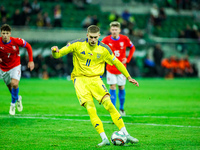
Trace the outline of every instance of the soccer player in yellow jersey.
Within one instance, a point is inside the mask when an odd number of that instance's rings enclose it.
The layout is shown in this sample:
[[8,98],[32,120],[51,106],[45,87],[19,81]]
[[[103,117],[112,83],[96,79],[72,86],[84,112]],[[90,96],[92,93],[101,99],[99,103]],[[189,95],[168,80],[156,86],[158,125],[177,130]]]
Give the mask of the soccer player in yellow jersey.
[[118,69],[129,81],[137,86],[140,86],[136,80],[132,79],[127,70],[124,66],[114,55],[109,47],[98,40],[100,36],[100,30],[98,26],[92,25],[87,28],[87,39],[80,39],[70,42],[64,47],[60,49],[56,46],[51,47],[53,58],[59,58],[69,53],[73,53],[73,63],[74,67],[71,76],[80,105],[86,108],[90,118],[92,124],[96,130],[100,135],[103,141],[96,146],[100,147],[110,145],[110,143],[104,131],[103,125],[97,114],[95,104],[94,106],[93,97],[101,104],[103,105],[105,109],[109,112],[114,123],[119,129],[121,131],[125,134],[127,138],[127,142],[135,143],[139,140],[129,135],[127,131],[121,116],[112,103],[110,97],[110,95],[106,87],[101,78],[104,72],[105,62],[111,65],[115,65]]

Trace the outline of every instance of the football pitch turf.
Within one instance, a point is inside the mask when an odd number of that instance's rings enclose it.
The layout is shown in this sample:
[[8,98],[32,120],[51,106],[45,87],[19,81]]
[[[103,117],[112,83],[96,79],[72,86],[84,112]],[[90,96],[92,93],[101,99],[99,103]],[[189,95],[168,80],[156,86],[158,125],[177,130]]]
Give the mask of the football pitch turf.
[[[101,138],[91,124],[90,119],[85,108],[81,107],[76,96],[72,82],[64,79],[51,79],[47,80],[37,79],[21,79],[19,87],[24,109],[20,114],[16,108],[16,116],[9,116],[9,110],[11,99],[10,94],[5,84],[0,79],[0,150],[17,150],[21,149],[26,150],[51,150],[55,149],[66,150],[89,150],[96,149],[96,145],[101,142]],[[123,146],[116,146],[112,145],[100,149],[119,150],[126,150],[130,149],[141,150],[200,150],[200,79],[175,79],[171,80],[161,79],[137,79],[141,87],[136,87],[127,82],[126,88],[126,97],[125,108],[127,116],[123,117],[128,132],[133,136],[139,139],[140,143],[136,144]],[[104,125],[105,131],[109,139],[114,131],[119,129],[113,124],[109,114],[105,109],[94,100],[98,114]],[[117,108],[119,107],[118,100],[117,102]]]

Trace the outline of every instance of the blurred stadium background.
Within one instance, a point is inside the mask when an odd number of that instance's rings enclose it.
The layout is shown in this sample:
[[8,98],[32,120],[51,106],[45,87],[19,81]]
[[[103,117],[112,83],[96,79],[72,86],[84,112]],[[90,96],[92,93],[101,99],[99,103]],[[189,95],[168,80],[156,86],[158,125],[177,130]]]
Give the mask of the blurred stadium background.
[[[95,130],[93,130],[86,110],[80,107],[71,81],[67,81],[72,70],[72,55],[68,55],[59,59],[55,59],[51,57],[51,46],[57,45],[60,48],[70,41],[79,38],[86,38],[86,29],[89,24],[97,24],[101,29],[101,39],[109,34],[109,22],[116,20],[122,23],[122,33],[128,35],[134,44],[136,48],[132,61],[127,66],[132,76],[137,78],[141,88],[135,88],[129,83],[126,84],[126,102],[125,104],[127,116],[123,118],[130,134],[135,136],[141,141],[136,145],[126,146],[125,149],[150,150],[176,150],[174,149],[195,150],[200,149],[199,133],[200,123],[200,93],[200,79],[200,0],[36,0],[0,0],[0,25],[7,23],[11,25],[12,29],[12,36],[23,38],[32,45],[34,57],[35,67],[34,71],[30,72],[27,68],[27,53],[25,49],[20,49],[22,66],[22,74],[23,80],[20,84],[20,93],[23,97],[23,103],[24,109],[22,113],[17,112],[14,118],[8,114],[9,108],[10,95],[8,90],[1,80],[0,87],[0,103],[1,107],[0,114],[0,149],[38,149],[79,149],[83,150],[94,149],[96,144],[100,141]],[[119,130],[112,123],[110,117],[105,109],[94,100],[99,116],[103,121],[106,133],[110,137],[114,131]],[[122,147],[111,146],[104,149],[112,149],[121,150]],[[162,78],[179,78],[172,80],[166,80]]]
[[[22,72],[22,76],[26,78],[35,77],[43,78],[56,77],[66,77],[70,75],[72,68],[72,54],[57,60],[51,57],[51,52],[50,47],[56,45],[60,48],[70,41],[79,38],[86,38],[86,29],[89,24],[97,24],[101,29],[101,39],[109,34],[109,22],[116,20],[122,24],[122,34],[127,34],[134,44],[136,48],[132,61],[128,65],[128,69],[132,76],[137,77],[163,77],[167,78],[182,77],[200,77],[200,0],[17,0],[1,0],[1,12],[0,16],[1,24],[7,23],[11,25],[13,29],[12,34],[13,37],[22,37],[32,45],[36,70],[30,73],[27,69],[26,65],[27,58],[25,49],[21,49]],[[186,64],[183,63],[185,59]]]

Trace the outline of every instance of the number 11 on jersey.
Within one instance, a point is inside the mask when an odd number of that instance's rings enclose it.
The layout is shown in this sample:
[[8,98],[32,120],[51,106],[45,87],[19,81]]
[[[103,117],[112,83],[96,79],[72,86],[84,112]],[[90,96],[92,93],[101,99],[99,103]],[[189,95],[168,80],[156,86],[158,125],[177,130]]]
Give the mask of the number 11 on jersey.
[[89,66],[91,61],[91,59],[87,59],[86,66]]

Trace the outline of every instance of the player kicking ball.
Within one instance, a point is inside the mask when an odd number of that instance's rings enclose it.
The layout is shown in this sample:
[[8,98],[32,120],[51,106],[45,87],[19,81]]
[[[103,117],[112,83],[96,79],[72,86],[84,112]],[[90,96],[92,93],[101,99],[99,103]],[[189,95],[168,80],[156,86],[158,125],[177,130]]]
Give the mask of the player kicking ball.
[[30,44],[24,40],[20,38],[17,38],[11,37],[11,27],[7,24],[5,24],[1,26],[0,48],[0,77],[2,77],[9,90],[11,94],[12,99],[10,108],[9,113],[11,115],[15,115],[15,104],[17,101],[17,108],[20,113],[23,109],[22,102],[22,98],[19,94],[19,83],[21,76],[21,67],[20,58],[19,47],[23,47],[27,50],[29,57],[28,68],[30,68],[31,72],[34,68],[34,64],[33,60],[32,49]]
[[103,105],[105,109],[109,112],[114,123],[119,129],[121,131],[126,135],[127,141],[133,143],[137,143],[139,140],[129,135],[124,124],[123,120],[121,116],[115,107],[111,102],[110,95],[106,87],[101,78],[102,75],[104,74],[105,62],[111,65],[115,65],[124,75],[129,81],[137,86],[140,86],[136,80],[132,79],[127,70],[124,66],[114,55],[109,47],[98,40],[100,36],[100,30],[98,26],[92,25],[87,28],[87,39],[79,39],[68,43],[67,45],[60,49],[56,46],[51,47],[53,58],[59,58],[69,53],[73,53],[73,64],[74,68],[71,74],[71,78],[74,84],[76,94],[81,106],[85,107],[90,117],[91,122],[93,126],[100,135],[103,141],[96,146],[101,147],[111,144],[110,143],[105,133],[102,122],[97,114],[96,108],[94,104],[93,99],[94,98],[101,104]]

